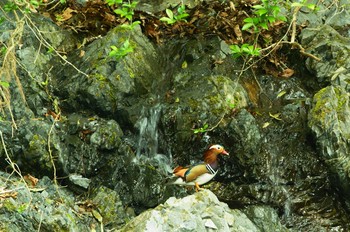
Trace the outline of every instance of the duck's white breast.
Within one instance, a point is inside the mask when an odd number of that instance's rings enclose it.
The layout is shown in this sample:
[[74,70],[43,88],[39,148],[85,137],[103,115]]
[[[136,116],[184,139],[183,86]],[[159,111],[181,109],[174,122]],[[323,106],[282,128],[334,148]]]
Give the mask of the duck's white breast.
[[208,182],[212,179],[214,178],[217,173],[216,171],[214,174],[206,173],[201,175],[194,180],[195,181],[190,182],[186,182],[182,179],[184,178],[178,178],[173,184],[181,185],[185,185],[194,186],[195,184],[195,182],[199,184],[197,185],[202,185]]

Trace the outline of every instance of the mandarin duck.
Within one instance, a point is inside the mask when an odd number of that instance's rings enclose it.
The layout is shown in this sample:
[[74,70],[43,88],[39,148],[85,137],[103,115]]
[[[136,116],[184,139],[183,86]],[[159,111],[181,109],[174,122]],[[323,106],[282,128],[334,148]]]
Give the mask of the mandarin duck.
[[195,186],[196,192],[203,189],[200,186],[210,181],[217,174],[218,170],[218,164],[217,157],[219,154],[224,155],[230,155],[221,145],[213,145],[203,154],[204,163],[201,163],[194,166],[187,167],[177,166],[173,171],[173,178],[177,178],[172,184],[192,186]]

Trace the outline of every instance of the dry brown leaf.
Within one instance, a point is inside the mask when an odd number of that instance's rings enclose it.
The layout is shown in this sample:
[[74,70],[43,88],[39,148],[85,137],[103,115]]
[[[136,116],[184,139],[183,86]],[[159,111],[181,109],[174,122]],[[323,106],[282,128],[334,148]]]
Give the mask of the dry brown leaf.
[[72,9],[68,7],[68,8],[65,9],[60,16],[61,16],[60,21],[65,21],[69,19],[73,16],[72,13],[74,12],[76,13],[77,11]]
[[282,73],[280,75],[281,77],[288,78],[290,77],[294,74],[294,70],[289,68],[285,69],[284,69]]
[[3,190],[5,191],[1,191],[0,194],[0,199],[11,198],[9,197],[13,198],[16,198],[18,193],[16,191],[10,190]]
[[236,24],[234,28],[234,32],[237,37],[238,40],[241,40],[242,38],[242,33],[240,29],[240,25],[238,24]]
[[29,174],[28,174],[24,176],[24,179],[27,183],[29,185],[32,187],[36,186],[38,182],[38,179],[34,177]]
[[105,12],[105,16],[104,19],[108,21],[114,22],[116,19],[117,18],[113,15],[109,13]]

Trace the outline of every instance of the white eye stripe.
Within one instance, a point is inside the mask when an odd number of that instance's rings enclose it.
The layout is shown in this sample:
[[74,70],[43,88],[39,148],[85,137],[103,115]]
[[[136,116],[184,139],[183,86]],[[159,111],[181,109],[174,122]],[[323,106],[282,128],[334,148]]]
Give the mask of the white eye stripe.
[[209,149],[209,150],[212,149],[217,149],[218,150],[222,149],[222,146],[218,145],[212,145]]

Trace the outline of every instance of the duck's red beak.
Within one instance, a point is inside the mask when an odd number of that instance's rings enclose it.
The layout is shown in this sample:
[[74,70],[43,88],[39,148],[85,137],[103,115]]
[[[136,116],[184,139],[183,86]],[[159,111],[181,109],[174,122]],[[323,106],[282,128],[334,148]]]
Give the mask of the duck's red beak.
[[229,153],[225,150],[224,150],[220,153],[223,155],[229,155]]

